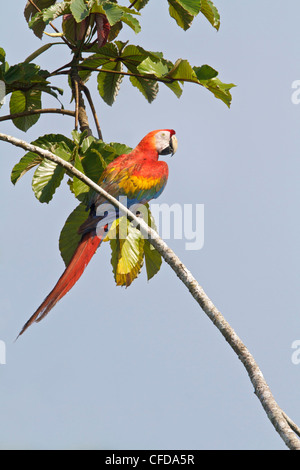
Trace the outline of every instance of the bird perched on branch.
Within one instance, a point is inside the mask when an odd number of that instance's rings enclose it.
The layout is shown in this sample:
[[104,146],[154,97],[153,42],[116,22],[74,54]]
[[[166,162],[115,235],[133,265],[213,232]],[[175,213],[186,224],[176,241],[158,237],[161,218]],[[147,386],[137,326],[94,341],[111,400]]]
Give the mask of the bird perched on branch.
[[[174,130],[166,129],[149,132],[129,154],[122,154],[110,163],[102,173],[99,184],[102,188],[117,199],[126,197],[126,204],[128,208],[136,204],[145,204],[151,200],[157,198],[165,188],[168,177],[168,165],[163,161],[158,161],[159,155],[175,154],[177,147],[177,141]],[[80,227],[79,232],[82,237],[67,267],[53,289],[35,312],[24,325],[19,336],[34,322],[38,322],[44,318],[62,297],[66,295],[79,279],[99,246],[105,237],[108,226],[118,216],[118,212],[114,211],[106,216],[100,215],[102,206],[106,203],[105,198],[98,193],[93,199],[89,217]]]

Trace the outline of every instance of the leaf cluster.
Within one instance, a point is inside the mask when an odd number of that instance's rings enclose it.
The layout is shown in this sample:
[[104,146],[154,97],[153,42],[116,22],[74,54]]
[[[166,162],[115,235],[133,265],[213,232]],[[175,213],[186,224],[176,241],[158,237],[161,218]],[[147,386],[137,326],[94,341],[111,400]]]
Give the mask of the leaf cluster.
[[[72,65],[76,67],[82,80],[85,84],[93,72],[97,73],[98,92],[107,105],[112,105],[118,95],[124,76],[128,76],[131,84],[151,103],[157,96],[160,82],[167,87],[179,98],[182,93],[184,83],[192,83],[204,87],[229,107],[232,99],[230,91],[234,84],[222,82],[218,77],[218,72],[210,65],[193,66],[186,60],[181,58],[173,62],[165,58],[162,52],[147,51],[140,46],[115,40],[125,24],[136,33],[140,32],[141,26],[139,19],[142,10],[150,0],[133,1],[129,7],[121,5],[115,0],[67,0],[58,2],[54,0],[29,0],[25,6],[24,14],[29,27],[38,38],[42,39],[45,35],[62,38],[60,42],[49,42],[36,50],[20,64],[9,66],[5,59],[5,51],[0,47],[0,79],[5,85],[7,95],[11,94],[10,101],[10,114],[20,114],[30,111],[36,111],[42,108],[42,92],[50,94],[56,98],[63,94],[63,90],[50,84],[51,77],[61,74],[71,75],[71,63],[65,64],[56,71],[41,70],[39,65],[32,63],[39,55],[45,53],[50,47],[65,44],[71,48],[73,55]],[[171,16],[182,29],[188,29],[198,14],[203,14],[217,31],[220,25],[220,17],[217,9],[210,0],[165,0]],[[95,38],[97,32],[97,23],[95,19],[98,14],[106,15],[110,28],[106,46],[99,47]],[[18,116],[13,119],[14,124],[25,132],[38,121],[40,114],[33,114],[28,116]],[[62,19],[62,33],[52,23],[59,18]],[[47,26],[52,26],[56,33],[46,33]],[[79,40],[75,40],[74,31],[78,28],[77,34]],[[66,82],[71,86],[70,79]]]
[[[141,30],[140,16],[150,0],[133,0],[126,6],[115,0],[27,0],[24,15],[29,27],[40,40],[46,35],[56,39],[44,44],[32,53],[21,63],[9,66],[4,49],[0,48],[0,83],[4,84],[6,95],[10,95],[10,108],[11,118],[16,127],[25,132],[38,121],[42,107],[42,93],[47,93],[58,99],[63,90],[52,85],[51,78],[60,75],[65,75],[67,84],[71,87],[75,105],[75,127],[71,138],[58,134],[47,134],[36,139],[33,144],[50,151],[72,164],[79,170],[97,183],[107,165],[121,154],[127,153],[132,149],[120,143],[105,143],[84,132],[77,131],[79,103],[75,87],[77,83],[77,94],[85,92],[97,125],[97,121],[87,83],[93,72],[97,74],[97,85],[98,93],[106,104],[111,106],[115,101],[125,76],[150,104],[157,97],[160,85],[166,86],[180,99],[185,83],[201,85],[229,107],[231,103],[231,88],[235,85],[223,83],[219,78],[217,70],[209,65],[193,66],[185,59],[179,58],[174,62],[164,57],[163,52],[154,52],[117,38],[124,25],[138,34]],[[69,188],[80,203],[67,219],[60,236],[59,245],[62,258],[68,264],[80,239],[78,229],[88,216],[94,195],[90,188],[60,166],[31,152],[27,152],[13,168],[10,180],[15,184],[24,174],[33,169],[32,186],[35,197],[42,203],[49,203],[66,175]],[[142,237],[140,231],[127,220],[121,217],[115,221],[106,237],[112,249],[111,261],[116,284],[128,286],[136,278],[145,263],[148,279],[152,278],[160,269],[161,257],[148,241]],[[220,26],[220,17],[217,9],[211,0],[161,0],[161,7],[168,6],[170,16],[183,31],[189,29],[198,15],[203,15],[217,31]],[[53,71],[43,70],[34,61],[52,47],[58,45],[70,48],[72,60]],[[147,211],[148,225],[155,226],[150,210]],[[61,19],[61,32],[54,24]],[[121,236],[125,225],[127,236]]]
[[[41,98],[42,92],[47,93],[58,99],[58,95],[63,95],[63,90],[51,84],[48,80],[50,74],[47,70],[42,70],[39,66],[27,60],[16,65],[10,66],[6,60],[6,55],[4,49],[0,47],[0,79],[5,86],[5,95],[11,94],[10,101],[10,113],[14,114],[41,109]],[[13,119],[14,126],[25,132],[38,121],[40,115],[36,114],[23,117],[17,117]]]

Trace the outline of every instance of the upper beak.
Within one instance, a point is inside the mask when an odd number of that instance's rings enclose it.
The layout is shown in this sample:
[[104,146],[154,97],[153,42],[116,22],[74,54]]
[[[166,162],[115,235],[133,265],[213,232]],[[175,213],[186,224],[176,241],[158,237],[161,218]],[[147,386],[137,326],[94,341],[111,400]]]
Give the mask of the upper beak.
[[175,135],[172,135],[171,139],[170,140],[169,146],[171,150],[171,156],[172,156],[176,153],[178,145],[177,139]]

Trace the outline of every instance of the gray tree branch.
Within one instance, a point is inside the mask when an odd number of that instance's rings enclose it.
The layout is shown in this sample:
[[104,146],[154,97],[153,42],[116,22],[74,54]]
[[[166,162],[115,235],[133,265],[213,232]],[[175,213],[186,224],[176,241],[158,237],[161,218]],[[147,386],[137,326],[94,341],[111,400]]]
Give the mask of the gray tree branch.
[[300,450],[300,441],[297,436],[300,432],[299,428],[284,412],[277,403],[255,359],[227,321],[215,306],[189,270],[183,264],[177,256],[158,235],[155,231],[126,207],[86,176],[80,172],[69,163],[50,152],[21,140],[5,134],[0,133],[0,140],[7,142],[28,151],[34,152],[40,156],[59,164],[95,191],[100,194],[115,207],[128,217],[128,219],[136,223],[144,237],[148,238],[150,242],[157,250],[187,288],[193,297],[212,322],[218,329],[234,351],[244,366],[254,387],[254,391],[273,426],[289,449],[294,450]]

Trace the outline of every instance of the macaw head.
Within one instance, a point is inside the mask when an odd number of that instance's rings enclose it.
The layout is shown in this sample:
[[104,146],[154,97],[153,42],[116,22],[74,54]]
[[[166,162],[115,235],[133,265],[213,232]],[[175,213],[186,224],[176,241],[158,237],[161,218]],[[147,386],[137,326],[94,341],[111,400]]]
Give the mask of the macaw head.
[[165,155],[172,154],[172,155],[176,152],[178,144],[177,143],[177,139],[175,135],[175,131],[173,130],[159,130],[154,134],[156,145],[156,149],[159,155]]
[[156,130],[151,132],[144,137],[137,147],[138,149],[148,153],[153,153],[153,156],[162,155],[174,154],[177,149],[177,139],[175,135],[175,131],[170,129],[165,129],[161,130]]

